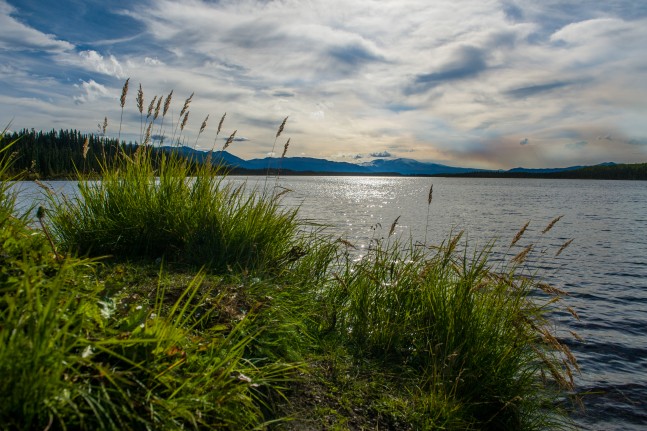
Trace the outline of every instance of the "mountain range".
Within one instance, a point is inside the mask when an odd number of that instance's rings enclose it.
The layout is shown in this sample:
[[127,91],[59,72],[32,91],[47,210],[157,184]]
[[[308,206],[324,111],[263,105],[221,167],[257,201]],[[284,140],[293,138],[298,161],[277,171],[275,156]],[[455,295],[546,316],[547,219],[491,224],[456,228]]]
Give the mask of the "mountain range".
[[[294,173],[299,174],[344,174],[367,175],[431,175],[483,173],[534,173],[538,174],[564,172],[583,168],[586,166],[574,166],[563,168],[552,168],[538,169],[518,167],[506,171],[502,170],[497,171],[471,168],[457,167],[428,162],[421,162],[416,160],[404,158],[378,158],[368,162],[358,163],[340,162],[308,157],[295,157],[277,158],[269,157],[258,159],[244,160],[226,151],[216,151],[211,155],[214,163],[220,162],[237,171],[243,173],[249,171],[248,173],[274,171],[280,170],[284,174]],[[202,161],[206,159],[208,152],[187,147],[163,147],[171,151],[177,151],[196,160]],[[614,165],[614,163],[605,163],[604,166]]]

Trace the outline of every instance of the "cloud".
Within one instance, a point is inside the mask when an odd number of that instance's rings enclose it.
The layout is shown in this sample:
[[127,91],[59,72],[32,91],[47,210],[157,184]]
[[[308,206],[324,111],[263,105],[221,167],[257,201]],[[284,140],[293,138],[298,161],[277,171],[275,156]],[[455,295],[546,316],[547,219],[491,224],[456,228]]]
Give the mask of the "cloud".
[[529,143],[529,139],[527,138],[522,139],[519,143],[519,144],[523,146],[524,145],[528,145]]
[[626,23],[621,19],[613,18],[598,18],[571,23],[562,28],[551,36],[550,40],[553,42],[562,42],[568,44],[577,45],[587,43],[593,40],[617,35],[622,32],[627,31],[628,27]]
[[575,150],[583,148],[587,146],[589,142],[585,141],[579,141],[577,142],[566,144],[566,146],[567,148]]
[[505,91],[504,94],[510,97],[519,99],[523,99],[534,96],[539,95],[543,93],[550,92],[570,85],[570,82],[551,82],[553,83],[538,84],[525,86]]
[[369,154],[370,157],[383,158],[392,157],[392,154],[387,151],[383,151],[379,152],[374,152]]
[[317,120],[319,121],[324,119],[325,117],[325,112],[322,110],[318,110],[310,113],[310,118],[314,119],[312,120]]
[[638,146],[647,147],[647,137],[642,137],[644,138],[633,138],[628,140],[627,143],[630,145],[634,146]]
[[[237,136],[235,137],[234,137],[232,141],[235,142],[241,142],[250,141],[250,139],[245,137]],[[224,141],[226,141],[230,138],[226,137],[222,137],[221,139]]]
[[112,55],[105,57],[93,50],[89,50],[87,51],[81,51],[79,54],[85,67],[91,70],[107,75],[122,79],[126,77],[121,65],[114,55]]
[[149,57],[145,57],[144,61],[146,65],[155,66],[163,65],[164,63],[157,58],[158,57],[153,58]]
[[352,43],[344,46],[335,46],[329,49],[328,54],[337,62],[348,66],[355,67],[374,62],[384,62],[383,58],[373,53],[368,49],[356,43]]
[[11,51],[33,50],[34,51],[59,52],[68,51],[74,49],[74,45],[66,41],[58,39],[55,35],[49,34],[39,31],[24,24],[9,15],[16,13],[16,9],[9,5],[4,1],[0,1],[0,48]]
[[295,97],[296,95],[295,93],[288,91],[284,91],[278,90],[274,92],[273,91],[272,96],[276,97],[285,98]]
[[476,77],[487,69],[487,64],[485,58],[485,53],[480,49],[473,46],[461,46],[456,51],[452,60],[442,66],[436,71],[430,73],[417,75],[408,89],[407,93],[423,92],[433,88],[446,82]]
[[104,86],[98,83],[93,80],[87,82],[83,81],[80,85],[76,84],[75,83],[75,87],[82,90],[82,95],[74,96],[73,99],[76,104],[83,104],[87,102],[93,102],[101,98],[106,97],[112,96],[108,89]]

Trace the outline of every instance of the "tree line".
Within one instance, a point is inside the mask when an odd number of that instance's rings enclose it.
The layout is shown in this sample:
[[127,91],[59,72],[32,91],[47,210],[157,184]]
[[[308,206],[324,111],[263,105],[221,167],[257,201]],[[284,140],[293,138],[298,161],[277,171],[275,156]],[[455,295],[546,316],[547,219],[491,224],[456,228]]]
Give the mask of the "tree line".
[[526,178],[549,179],[588,179],[611,180],[647,180],[647,163],[638,163],[636,164],[616,164],[591,166],[570,170],[555,172],[522,172],[516,171],[512,172],[500,171],[477,171],[467,173],[434,175],[438,176],[464,177],[479,178]]
[[61,178],[70,177],[79,172],[87,174],[97,173],[101,171],[101,165],[111,165],[120,151],[130,156],[136,149],[136,144],[120,141],[116,139],[90,133],[83,133],[77,130],[52,130],[48,132],[24,129],[23,130],[5,133],[2,143],[4,145],[13,142],[10,150],[13,154],[12,175],[21,174],[28,178]]

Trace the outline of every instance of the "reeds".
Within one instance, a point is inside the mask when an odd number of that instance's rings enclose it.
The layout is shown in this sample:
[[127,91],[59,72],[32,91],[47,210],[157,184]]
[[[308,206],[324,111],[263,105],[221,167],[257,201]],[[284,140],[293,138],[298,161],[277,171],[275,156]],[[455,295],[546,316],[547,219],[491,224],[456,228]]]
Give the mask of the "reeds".
[[130,78],[128,78],[125,82],[122,88],[122,92],[120,98],[121,115],[120,120],[120,124],[118,136],[118,142],[117,151],[118,153],[121,146],[120,136],[121,134],[121,128],[123,121],[123,113],[127,95],[129,87],[129,82]]
[[428,204],[427,209],[426,221],[425,230],[425,234],[423,246],[427,244],[427,237],[429,225],[429,218],[431,205],[433,198],[433,184],[431,184],[430,187],[428,194],[427,201]]
[[275,155],[274,153],[277,141],[283,132],[287,122],[289,116],[286,116],[280,124],[276,133],[272,148],[272,150],[268,159],[268,164],[265,181],[263,193],[266,193],[267,179],[269,176],[271,165]]
[[533,291],[541,287],[535,279],[516,274],[515,266],[502,273],[488,264],[489,249],[476,252],[472,257],[455,251],[458,234],[434,251],[396,242],[378,242],[356,265],[349,265],[335,276],[336,284],[328,300],[334,310],[328,319],[359,359],[366,360],[373,359],[385,364],[398,364],[417,373],[420,387],[461,406],[451,414],[458,423],[470,423],[476,429],[524,429],[528,424],[547,419],[539,405],[529,401],[555,402],[560,392],[541,380],[542,373],[548,371],[554,384],[566,391],[573,387],[572,375],[578,370],[577,363],[566,345],[553,336],[547,313],[559,304],[559,290],[552,290],[546,302],[539,303],[531,296]]
[[509,246],[510,248],[514,246],[522,237],[526,231],[531,221],[527,221],[522,227],[515,235],[512,240]]
[[143,122],[144,99],[144,94],[141,83],[140,83],[136,99],[137,109],[140,114],[140,138],[139,142],[141,143],[143,140],[144,123]]
[[[183,130],[187,123],[189,112],[188,114],[189,107],[195,93],[191,93],[191,95],[185,100],[182,108],[178,117],[178,122],[173,133],[172,140],[178,147],[181,143],[181,135]],[[180,135],[176,140],[176,136],[178,127],[180,128]]]

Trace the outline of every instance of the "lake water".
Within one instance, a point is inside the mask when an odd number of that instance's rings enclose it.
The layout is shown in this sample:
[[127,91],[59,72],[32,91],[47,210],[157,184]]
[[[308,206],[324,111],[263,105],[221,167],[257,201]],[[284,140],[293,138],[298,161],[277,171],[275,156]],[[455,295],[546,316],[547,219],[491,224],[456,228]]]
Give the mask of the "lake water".
[[[576,415],[577,423],[585,430],[644,430],[647,426],[647,182],[510,179],[351,177],[286,177],[268,180],[268,186],[278,185],[292,190],[285,197],[285,205],[300,205],[300,217],[329,226],[329,230],[356,245],[359,254],[368,247],[371,238],[386,236],[393,221],[399,216],[395,234],[436,245],[446,239],[450,232],[466,231],[471,246],[483,246],[496,239],[495,257],[506,253],[506,248],[517,231],[529,220],[531,224],[517,247],[507,253],[508,258],[530,243],[535,243],[537,252],[530,258],[541,277],[571,294],[565,301],[579,313],[580,321],[575,321],[570,315],[556,316],[560,333],[577,357],[582,370],[577,379],[577,392],[583,395],[584,411]],[[22,183],[23,197],[28,201],[38,194],[32,183]],[[73,193],[74,183],[54,182],[53,189]],[[540,233],[552,219],[561,214],[562,218],[546,236]],[[559,257],[553,257],[558,248],[569,239],[575,240]],[[250,178],[248,182],[263,189],[265,178]],[[570,329],[585,339],[581,343],[570,335]],[[428,191],[433,182],[433,201],[428,205]],[[230,181],[246,181],[238,177],[230,177]]]

